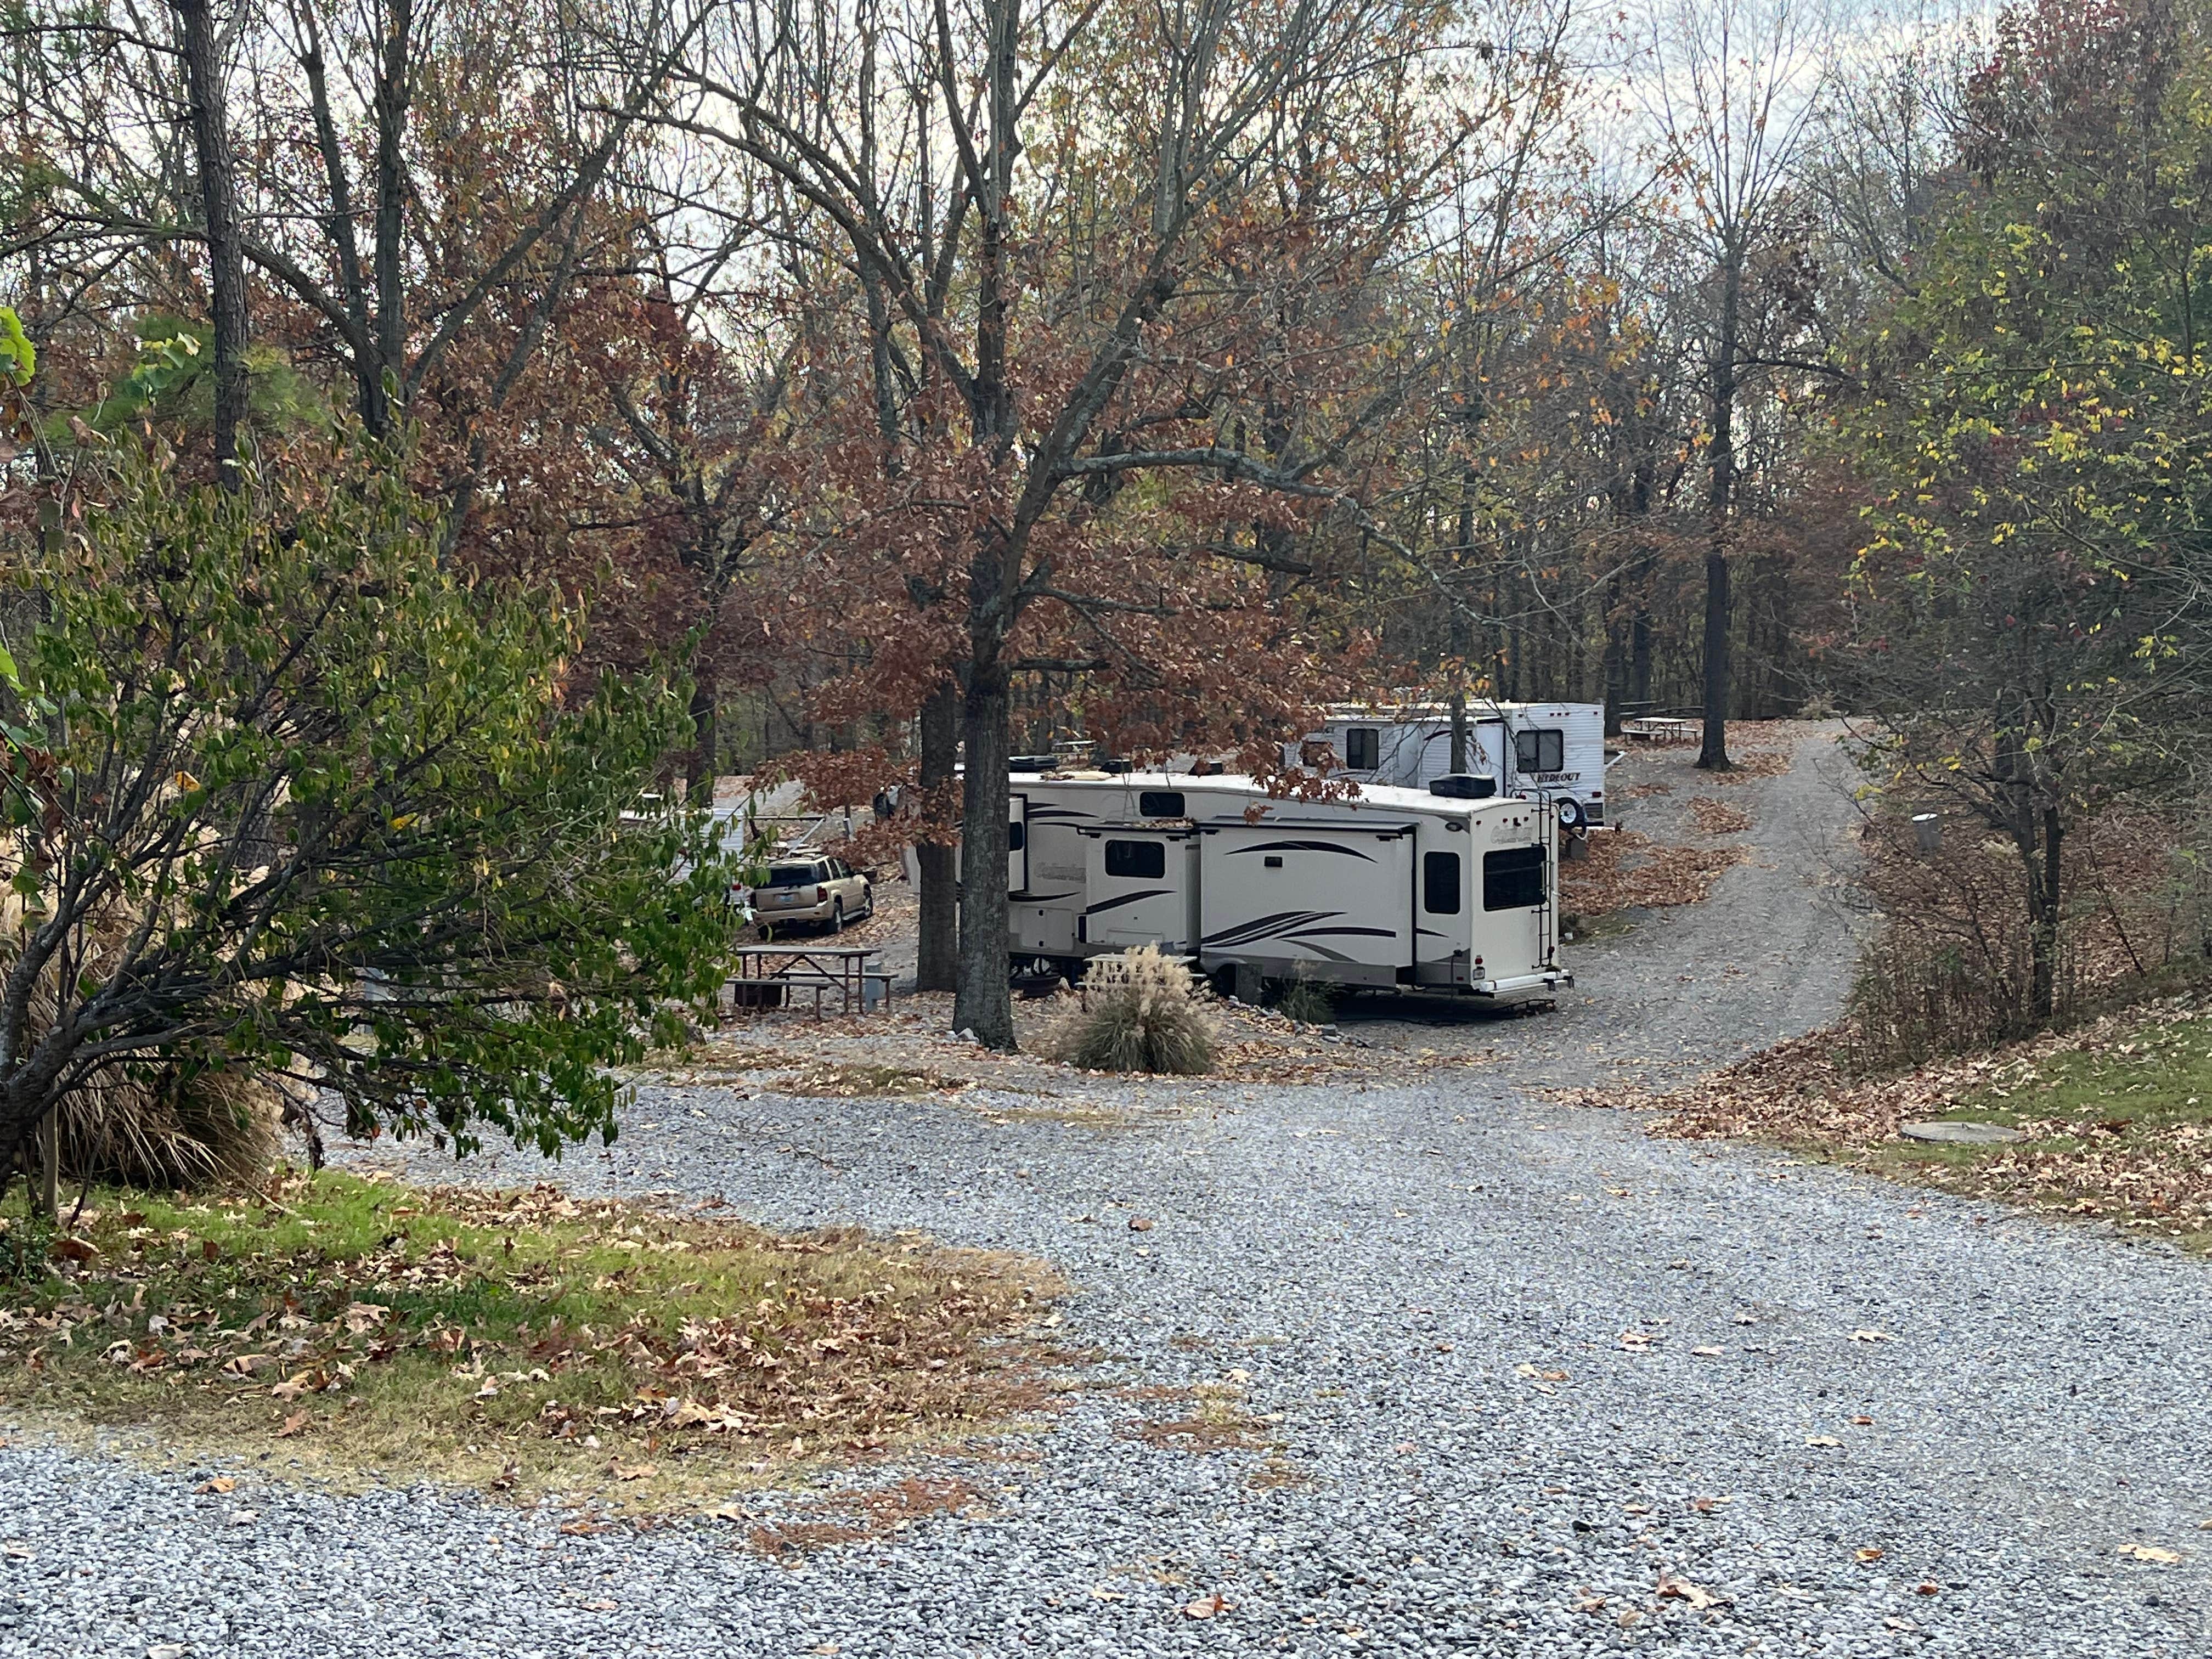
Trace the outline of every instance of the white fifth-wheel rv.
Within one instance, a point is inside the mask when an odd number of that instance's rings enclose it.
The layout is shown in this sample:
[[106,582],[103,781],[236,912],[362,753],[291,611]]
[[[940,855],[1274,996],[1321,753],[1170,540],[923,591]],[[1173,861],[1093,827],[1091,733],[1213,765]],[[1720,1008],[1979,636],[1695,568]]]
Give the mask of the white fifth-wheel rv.
[[[1500,795],[1541,793],[1550,799],[1566,829],[1605,824],[1604,705],[1594,702],[1505,703],[1471,702],[1467,711],[1469,748],[1462,770],[1494,778]],[[1412,703],[1368,708],[1346,705],[1330,709],[1325,726],[1285,750],[1285,763],[1311,768],[1327,762],[1332,775],[1358,782],[1425,790],[1433,779],[1450,773],[1451,714],[1444,704]]]
[[1240,969],[1271,981],[1304,977],[1347,988],[1393,988],[1503,1003],[1552,999],[1573,980],[1557,962],[1556,816],[1548,801],[1470,796],[1488,780],[1440,779],[1436,792],[1365,785],[1355,799],[1310,801],[1273,797],[1251,779],[1232,775],[1083,771],[1015,775],[1010,796],[1010,954],[1015,967],[1079,975],[1085,959],[1148,943],[1194,960],[1198,971],[1233,983]]

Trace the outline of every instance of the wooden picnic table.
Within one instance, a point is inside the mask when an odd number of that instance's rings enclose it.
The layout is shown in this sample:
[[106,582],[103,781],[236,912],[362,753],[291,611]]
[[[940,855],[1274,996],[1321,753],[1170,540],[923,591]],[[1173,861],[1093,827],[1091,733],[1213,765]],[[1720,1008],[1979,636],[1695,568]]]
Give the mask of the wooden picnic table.
[[1621,723],[1622,735],[1628,739],[1663,744],[1682,743],[1695,740],[1702,735],[1702,721],[1677,717],[1641,716],[1625,720]]
[[728,981],[732,1008],[787,1006],[793,991],[811,990],[816,1017],[821,1018],[824,994],[833,991],[840,995],[841,1013],[851,1013],[856,1006],[865,1012],[870,981],[881,981],[884,1006],[888,1011],[890,1000],[890,974],[869,966],[870,960],[884,954],[879,947],[826,944],[813,945],[746,945],[736,949],[737,970]]

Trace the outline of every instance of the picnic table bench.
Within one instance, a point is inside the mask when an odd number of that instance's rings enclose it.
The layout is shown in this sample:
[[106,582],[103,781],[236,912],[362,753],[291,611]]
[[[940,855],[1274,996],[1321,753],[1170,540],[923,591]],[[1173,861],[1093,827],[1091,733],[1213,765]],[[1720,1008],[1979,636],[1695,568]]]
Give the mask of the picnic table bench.
[[732,1010],[793,1006],[793,993],[811,991],[816,1018],[822,1018],[825,996],[835,992],[839,997],[842,1014],[868,1008],[870,989],[879,986],[884,1010],[890,1007],[891,975],[886,969],[869,967],[870,960],[884,954],[878,947],[823,944],[819,945],[751,945],[738,947],[736,969],[727,982]]

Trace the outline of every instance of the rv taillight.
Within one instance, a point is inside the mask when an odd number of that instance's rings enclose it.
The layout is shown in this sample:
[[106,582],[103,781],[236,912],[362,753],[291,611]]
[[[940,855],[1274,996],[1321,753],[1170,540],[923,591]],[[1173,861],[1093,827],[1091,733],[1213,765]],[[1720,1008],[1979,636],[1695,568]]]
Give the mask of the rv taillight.
[[1472,958],[1471,968],[1473,972],[1476,976],[1480,976],[1484,968],[1484,959],[1479,953]]

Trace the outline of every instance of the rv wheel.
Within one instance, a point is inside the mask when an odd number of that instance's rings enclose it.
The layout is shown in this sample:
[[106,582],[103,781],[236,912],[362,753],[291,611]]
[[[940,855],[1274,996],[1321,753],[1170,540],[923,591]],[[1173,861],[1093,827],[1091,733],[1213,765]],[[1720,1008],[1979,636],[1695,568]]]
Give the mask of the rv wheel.
[[1017,958],[1010,965],[1010,984],[1018,994],[1026,999],[1038,999],[1051,995],[1058,989],[1061,978],[1060,965],[1049,957],[1038,957],[1026,959]]

